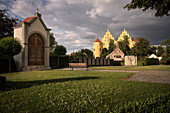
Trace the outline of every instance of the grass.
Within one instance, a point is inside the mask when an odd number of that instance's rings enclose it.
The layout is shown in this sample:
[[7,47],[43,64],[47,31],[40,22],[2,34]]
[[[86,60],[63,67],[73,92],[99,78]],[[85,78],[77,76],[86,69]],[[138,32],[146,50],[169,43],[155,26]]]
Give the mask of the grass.
[[108,70],[132,70],[133,71],[144,70],[149,71],[147,70],[160,71],[170,71],[170,65],[151,65],[149,66],[102,66],[94,67],[90,67],[88,68],[93,69]]
[[105,111],[105,106],[110,106],[111,108],[115,106],[122,106],[129,102],[133,103],[137,101],[144,102],[146,99],[154,97],[159,97],[160,95],[164,95],[169,94],[170,90],[170,85],[168,84],[148,83],[144,82],[126,81],[121,79],[129,77],[134,73],[114,72],[108,72],[86,71],[75,71],[53,70],[47,70],[45,71],[39,71],[25,72],[13,73],[1,74],[0,76],[6,76],[7,78],[6,90],[0,92],[0,112],[18,112],[16,113],[23,112],[48,112],[52,113],[61,112],[94,112]]

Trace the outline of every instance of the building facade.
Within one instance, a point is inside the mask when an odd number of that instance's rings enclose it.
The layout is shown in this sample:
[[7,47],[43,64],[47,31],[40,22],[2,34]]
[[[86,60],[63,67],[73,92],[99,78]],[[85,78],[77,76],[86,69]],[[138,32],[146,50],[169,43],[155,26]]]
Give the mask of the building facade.
[[50,69],[49,62],[49,49],[50,33],[50,29],[47,28],[43,21],[41,17],[41,14],[37,13],[35,13],[35,15],[31,17],[28,17],[18,25],[19,26],[14,27],[14,37],[19,39],[21,42],[22,48],[23,48],[21,52],[18,55],[14,56],[14,57],[16,64],[17,71],[28,71],[35,70]]
[[[108,51],[109,47],[110,40],[114,40],[114,44],[118,44],[117,43],[124,40],[125,36],[128,36],[129,37],[128,42],[129,40],[129,47],[132,48],[138,40],[135,36],[134,40],[132,40],[132,39],[125,29],[124,28],[124,32],[123,30],[122,32],[118,38],[117,42],[114,37],[112,35],[108,29],[105,34],[102,38],[102,41],[101,41],[98,39],[96,39],[93,43],[93,55],[96,59],[96,57],[100,57],[100,55],[102,51],[103,48],[106,48]],[[101,48],[101,52],[100,50]]]

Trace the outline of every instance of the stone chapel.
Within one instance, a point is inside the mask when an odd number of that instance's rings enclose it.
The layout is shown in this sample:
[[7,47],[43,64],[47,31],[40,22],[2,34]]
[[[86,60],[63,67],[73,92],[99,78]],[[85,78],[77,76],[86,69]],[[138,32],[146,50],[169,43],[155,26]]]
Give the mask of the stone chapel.
[[15,61],[16,63],[17,71],[28,71],[35,70],[50,69],[49,60],[49,48],[50,34],[50,30],[52,29],[48,29],[46,25],[44,23],[41,17],[41,14],[37,13],[35,13],[34,16],[30,17],[28,17],[17,26],[14,27],[14,37],[19,39],[21,41],[22,49],[22,50],[18,55],[14,56]]

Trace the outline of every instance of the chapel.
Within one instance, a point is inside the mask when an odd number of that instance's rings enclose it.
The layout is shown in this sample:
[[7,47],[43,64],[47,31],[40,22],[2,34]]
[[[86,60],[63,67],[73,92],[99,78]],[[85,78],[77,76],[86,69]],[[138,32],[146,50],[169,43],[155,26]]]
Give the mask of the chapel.
[[22,47],[22,51],[17,55],[14,56],[14,58],[16,65],[17,71],[30,71],[35,70],[50,69],[49,60],[49,48],[50,34],[50,30],[52,29],[47,28],[47,27],[43,21],[40,14],[38,12],[33,15],[35,16],[28,17],[23,20],[19,25],[14,27],[14,37],[19,39],[21,42]]

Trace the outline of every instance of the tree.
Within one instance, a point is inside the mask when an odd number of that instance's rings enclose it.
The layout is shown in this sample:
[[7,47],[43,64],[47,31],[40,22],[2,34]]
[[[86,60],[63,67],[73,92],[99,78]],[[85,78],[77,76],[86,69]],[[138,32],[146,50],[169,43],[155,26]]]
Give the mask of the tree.
[[138,43],[137,41],[135,45],[132,49],[132,53],[133,51],[134,55],[137,55],[140,60],[141,58],[142,62],[143,63],[144,63],[143,60],[144,61],[144,57],[148,55],[149,54],[150,46],[151,48],[150,42],[147,38],[143,38],[141,36],[138,40]]
[[5,10],[0,10],[0,39],[5,38],[3,37],[11,36],[12,38],[13,34],[13,27],[19,23],[20,22],[19,19],[15,18],[11,17],[13,18],[9,17],[8,11],[7,13],[7,10],[3,9]]
[[157,56],[159,56],[163,55],[164,52],[164,48],[162,46],[158,46],[158,49]]
[[0,40],[0,51],[3,56],[5,56],[9,57],[9,72],[11,72],[11,60],[13,56],[19,54],[22,48],[22,47],[19,40],[12,37],[7,37]]
[[76,56],[82,56],[93,57],[93,52],[89,49],[81,49],[80,51],[76,52]]
[[155,9],[156,11],[155,16],[157,17],[161,17],[165,15],[168,16],[170,15],[168,14],[170,9],[170,4],[169,0],[132,0],[131,3],[127,4],[124,8],[127,8],[128,10],[133,9],[140,8],[138,9],[143,9],[143,11],[146,11],[148,9],[153,9],[151,10]]
[[114,43],[114,40],[110,39],[109,47],[108,52],[109,55],[116,47]]
[[131,50],[129,46],[129,37],[127,36],[125,36],[123,41],[118,42],[119,47],[125,55],[130,55],[131,54]]
[[54,53],[57,55],[66,55],[66,51],[67,52],[65,47],[61,45],[56,45],[55,50],[54,48]]
[[52,32],[51,34],[50,32],[50,52],[53,52],[55,47],[57,45],[57,41],[56,43],[55,39]]
[[167,65],[168,64],[170,64],[170,38],[167,39],[169,40],[164,40],[162,43],[162,45],[166,45],[166,50],[165,48],[166,54]]
[[157,48],[153,46],[154,47],[150,47],[149,54],[155,54],[156,56],[156,52]]
[[105,57],[109,54],[107,48],[103,48],[100,56],[103,57]]

